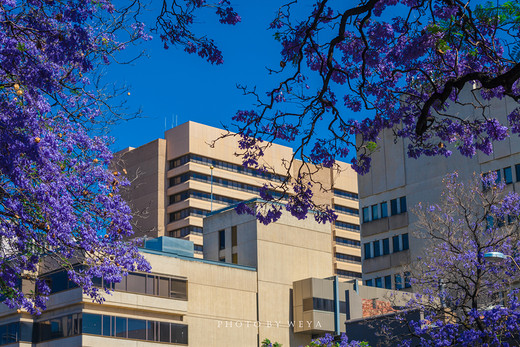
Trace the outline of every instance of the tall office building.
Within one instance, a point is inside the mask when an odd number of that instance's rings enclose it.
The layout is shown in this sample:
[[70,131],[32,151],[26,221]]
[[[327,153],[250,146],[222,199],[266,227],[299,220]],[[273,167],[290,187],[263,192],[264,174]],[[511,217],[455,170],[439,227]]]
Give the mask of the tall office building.
[[[135,229],[136,235],[149,237],[168,236],[194,241],[196,255],[202,257],[203,250],[202,229],[203,218],[208,212],[259,196],[260,189],[264,184],[277,183],[284,179],[286,172],[282,159],[290,159],[293,154],[292,148],[274,144],[266,151],[263,160],[274,170],[271,174],[242,167],[242,159],[234,154],[240,152],[236,138],[230,137],[219,140],[213,148],[210,143],[221,135],[224,130],[192,122],[187,122],[165,132],[165,138],[156,140],[136,148],[128,148],[117,153],[118,161],[117,165],[125,169],[132,185],[126,197],[136,215]],[[344,278],[361,278],[361,251],[359,231],[359,215],[356,174],[348,164],[341,163],[343,170],[339,172],[329,169],[322,169],[315,178],[329,191],[325,192],[315,189],[315,198],[318,203],[326,203],[334,207],[340,218],[331,226],[331,250],[334,255],[333,267],[334,273]]]
[[[382,135],[378,144],[378,150],[374,153],[370,173],[358,178],[361,213],[361,235],[363,259],[363,280],[366,285],[387,288],[405,289],[410,287],[407,278],[407,265],[427,251],[424,247],[425,239],[413,238],[417,217],[409,210],[419,203],[433,203],[437,202],[444,187],[442,180],[447,173],[457,171],[460,179],[464,180],[472,178],[474,172],[481,173],[496,171],[500,179],[506,183],[508,189],[520,192],[520,137],[512,133],[510,138],[494,144],[494,153],[488,156],[480,152],[473,158],[463,157],[455,147],[451,158],[422,156],[418,159],[408,158],[407,153],[408,142],[401,139],[396,141],[391,131],[386,131]],[[489,107],[486,111],[501,121],[518,105],[508,100],[491,100]],[[450,112],[466,115],[483,111],[474,109],[471,105],[450,107]]]

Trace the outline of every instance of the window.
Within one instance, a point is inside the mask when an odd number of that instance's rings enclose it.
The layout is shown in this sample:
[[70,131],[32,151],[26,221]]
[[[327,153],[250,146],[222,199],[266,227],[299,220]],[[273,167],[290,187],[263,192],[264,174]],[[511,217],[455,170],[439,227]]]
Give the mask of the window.
[[377,205],[373,205],[371,206],[372,216],[372,220],[376,220],[379,219],[379,215],[378,210],[379,205],[375,204]]
[[511,167],[507,167],[503,169],[504,173],[504,180],[506,184],[511,184],[513,181],[512,176],[512,172]]
[[225,238],[225,230],[220,230],[219,233],[219,250],[221,250],[225,249],[226,245]]
[[363,207],[362,211],[363,217],[363,223],[369,222],[370,220],[369,212],[369,208],[367,207]]
[[404,196],[399,199],[400,201],[400,213],[404,213],[407,212],[407,208],[406,197]]
[[383,288],[383,284],[382,279],[383,278],[379,277],[375,279],[375,286],[378,288]]
[[334,211],[344,213],[350,215],[359,216],[359,211],[358,209],[344,206],[335,204],[334,207]]
[[334,195],[337,196],[354,200],[358,200],[358,194],[341,190],[337,189],[334,189]]
[[364,245],[364,249],[365,259],[369,259],[372,258],[371,253],[371,244],[369,243],[365,243]]
[[232,246],[237,246],[237,226],[232,226],[231,230]]
[[496,179],[495,182],[498,183],[501,181],[501,170],[497,170],[495,171],[496,175]]
[[374,255],[372,256],[377,257],[379,257],[381,255],[380,248],[380,244],[379,240],[373,242]]
[[358,264],[361,263],[361,258],[357,256],[350,255],[341,253],[335,253],[335,256],[338,261],[340,261]]
[[336,228],[352,231],[358,231],[360,230],[360,226],[358,225],[348,223],[339,221],[335,221],[334,224]]
[[401,251],[400,247],[399,236],[397,235],[392,237],[393,249],[393,253]]
[[391,282],[391,276],[389,275],[384,277],[384,288],[387,289],[392,289]]
[[362,277],[361,273],[354,272],[350,271],[342,270],[336,270],[336,274],[341,277],[350,278],[360,278]]
[[394,216],[392,215],[396,215],[398,214],[398,210],[397,199],[394,199],[390,201],[391,205],[391,215]]
[[402,283],[402,279],[400,274],[396,274],[394,275],[395,289],[397,290],[401,290],[403,288]]
[[194,245],[194,253],[202,254],[203,252],[203,246],[199,245]]
[[232,263],[234,264],[238,264],[238,260],[237,253],[233,253],[232,256]]
[[410,279],[411,281],[411,276],[410,272],[405,272],[404,275],[404,287],[407,288],[411,288],[411,284]]
[[520,164],[516,164],[518,165],[515,165],[516,181],[519,182],[520,180]]
[[381,203],[381,218],[385,218],[388,217],[388,210],[387,203],[386,201]]
[[389,239],[387,238],[382,240],[383,246],[383,255],[387,255],[391,253],[390,252]]
[[402,235],[402,250],[408,250],[409,248],[409,242],[408,233]]
[[373,286],[373,280],[371,279],[367,280],[365,282],[366,287],[367,286]]
[[357,248],[361,248],[361,244],[360,241],[356,240],[353,240],[340,237],[335,237],[335,242],[338,243],[344,244],[349,246]]

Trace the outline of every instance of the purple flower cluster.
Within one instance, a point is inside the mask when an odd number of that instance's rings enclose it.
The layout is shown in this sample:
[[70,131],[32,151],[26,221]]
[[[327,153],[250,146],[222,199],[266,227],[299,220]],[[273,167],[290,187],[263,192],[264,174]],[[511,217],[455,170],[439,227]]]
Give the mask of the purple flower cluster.
[[[90,135],[88,124],[96,125],[103,117],[101,110],[106,101],[103,96],[88,86],[93,67],[123,48],[125,43],[116,39],[116,34],[107,30],[108,22],[99,22],[100,18],[107,20],[115,9],[109,1],[11,1],[1,0],[0,11],[3,19],[0,25],[0,138],[0,236],[3,251],[0,260],[0,296],[9,307],[23,308],[33,314],[45,309],[46,296],[50,293],[47,283],[37,278],[38,264],[44,260],[69,269],[69,279],[76,283],[95,300],[102,301],[101,293],[93,286],[92,278],[102,276],[109,282],[117,282],[129,271],[147,271],[150,267],[138,251],[138,243],[123,241],[132,234],[130,209],[119,194],[121,188],[129,185],[123,174],[109,168],[112,154],[107,145],[107,139]],[[134,30],[127,32],[129,42],[148,38],[141,23],[127,24]],[[23,293],[19,284],[24,281],[34,281],[36,288],[35,293]],[[84,266],[77,268],[71,266],[78,261]]]

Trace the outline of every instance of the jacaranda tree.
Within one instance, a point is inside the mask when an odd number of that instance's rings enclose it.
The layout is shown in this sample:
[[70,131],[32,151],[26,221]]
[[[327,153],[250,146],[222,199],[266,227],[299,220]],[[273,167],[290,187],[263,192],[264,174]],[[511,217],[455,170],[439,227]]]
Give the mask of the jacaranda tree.
[[[464,156],[475,156],[478,150],[490,155],[493,143],[520,132],[520,108],[514,107],[505,115],[503,125],[489,109],[489,99],[498,98],[520,99],[520,55],[520,5],[515,1],[405,0],[369,0],[350,2],[333,2],[326,0],[309,1],[282,1],[270,24],[274,39],[279,42],[281,51],[279,66],[271,67],[269,73],[279,75],[279,81],[270,91],[242,88],[256,103],[256,107],[238,111],[230,128],[241,135],[242,153],[245,165],[269,170],[259,160],[267,146],[274,141],[283,141],[295,147],[295,157],[306,163],[335,168],[337,159],[350,159],[355,170],[362,174],[370,169],[370,155],[377,146],[379,133],[384,129],[393,129],[395,136],[407,139],[409,156],[416,158],[422,155],[450,155],[454,147]],[[165,1],[161,18],[177,18],[176,24],[163,32],[162,38],[169,44],[178,44],[216,64],[222,62],[222,54],[207,36],[196,37],[191,34],[194,13],[202,7],[215,6],[203,0]],[[287,157],[288,174],[296,164],[296,175],[287,179],[281,187],[291,191],[288,208],[295,216],[304,216],[308,209],[322,211],[315,216],[321,221],[335,219],[331,210],[313,203],[311,190],[313,165],[302,165]],[[228,1],[220,1],[216,6],[222,22],[233,24],[240,20]],[[453,111],[456,104],[473,104],[475,109],[468,114]],[[276,218],[280,211],[272,211],[270,217]],[[272,199],[265,189],[264,199]]]
[[418,215],[417,231],[413,236],[424,239],[426,252],[421,259],[416,259],[411,268],[413,289],[419,294],[410,304],[411,308],[423,310],[425,317],[424,321],[410,323],[412,333],[426,346],[497,346],[518,345],[520,338],[520,304],[515,286],[520,274],[513,261],[493,264],[483,256],[488,252],[501,252],[520,260],[518,252],[520,244],[520,197],[517,193],[506,190],[503,183],[497,183],[495,174],[484,177],[475,176],[473,180],[464,182],[454,173],[445,178],[445,189],[438,203],[433,205],[421,205],[413,211]]
[[[34,314],[45,308],[45,300],[49,290],[47,283],[36,276],[46,257],[46,264],[67,269],[69,278],[98,301],[102,300],[99,290],[92,285],[92,278],[102,276],[109,282],[119,281],[127,271],[146,270],[150,267],[139,253],[135,244],[122,240],[131,235],[131,211],[119,195],[119,188],[127,184],[121,173],[108,169],[112,156],[104,138],[94,136],[91,131],[106,126],[107,119],[114,120],[118,115],[110,105],[105,92],[95,83],[96,69],[101,65],[110,63],[113,55],[125,47],[126,43],[145,38],[142,24],[131,20],[129,9],[115,7],[107,1],[0,0],[0,299],[9,306],[23,308]],[[31,291],[21,292],[22,280],[31,282],[35,285]]]

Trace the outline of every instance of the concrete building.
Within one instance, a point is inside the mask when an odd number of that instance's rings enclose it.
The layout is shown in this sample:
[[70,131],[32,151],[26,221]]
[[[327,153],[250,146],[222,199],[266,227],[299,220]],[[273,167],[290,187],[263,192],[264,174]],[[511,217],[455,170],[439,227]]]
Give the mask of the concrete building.
[[[265,184],[281,182],[287,173],[282,160],[292,158],[293,152],[291,148],[275,144],[265,151],[264,160],[274,173],[265,173],[243,167],[241,158],[235,155],[239,150],[237,140],[233,137],[221,139],[212,147],[208,144],[223,134],[223,130],[192,122],[187,122],[165,132],[165,138],[156,140],[136,148],[128,148],[117,153],[119,170],[126,172],[132,185],[126,196],[136,216],[134,229],[137,236],[145,235],[149,237],[168,236],[180,238],[194,242],[196,256],[203,257],[203,240],[202,235],[203,217],[212,210],[216,210],[238,202],[258,197],[260,188]],[[331,169],[322,169],[316,176],[327,192],[315,190],[316,202],[332,205],[339,217],[335,224],[328,227],[331,231],[329,244],[335,257],[333,262],[334,273],[346,279],[361,277],[361,251],[359,229],[359,213],[357,189],[357,176],[348,164],[340,163],[343,170],[339,173]]]
[[[418,159],[408,158],[407,153],[407,141],[395,139],[391,131],[385,131],[377,142],[378,148],[372,157],[372,166],[370,172],[358,178],[362,222],[361,233],[363,260],[363,280],[366,285],[387,288],[411,290],[407,278],[407,266],[414,259],[425,253],[424,240],[412,237],[417,217],[408,211],[419,203],[435,203],[439,198],[443,188],[442,178],[448,173],[457,171],[460,179],[470,179],[474,172],[481,173],[496,171],[500,179],[504,180],[509,190],[520,191],[520,139],[517,134],[511,134],[510,138],[494,144],[494,153],[488,156],[480,152],[473,158],[463,157],[455,147],[451,158],[422,156]],[[491,114],[499,120],[505,120],[506,115],[519,105],[504,99],[491,101],[485,111],[487,115]],[[463,106],[458,105],[450,108],[450,112],[457,114],[478,116],[477,112],[483,113],[481,109],[477,110],[470,104]]]
[[[93,302],[68,280],[65,271],[59,270],[42,274],[51,283],[52,293],[45,312],[39,317],[31,316],[23,311],[10,310],[0,305],[0,344],[11,346],[157,346],[167,344],[197,346],[259,346],[265,338],[290,346],[306,345],[315,334],[334,333],[336,322],[341,322],[339,331],[345,331],[345,320],[359,318],[392,312],[398,309],[387,291],[375,288],[363,288],[356,279],[342,283],[329,277],[333,274],[331,263],[330,227],[317,223],[311,218],[302,221],[286,214],[277,222],[266,226],[259,223],[252,215],[238,215],[231,207],[210,214],[205,220],[204,231],[205,260],[194,257],[192,241],[164,237],[148,240],[141,251],[152,266],[152,273],[132,273],[120,283],[115,285],[113,294],[105,296],[106,300],[102,305]],[[97,284],[103,288],[103,279],[97,279]],[[339,290],[333,293],[333,282]]]

